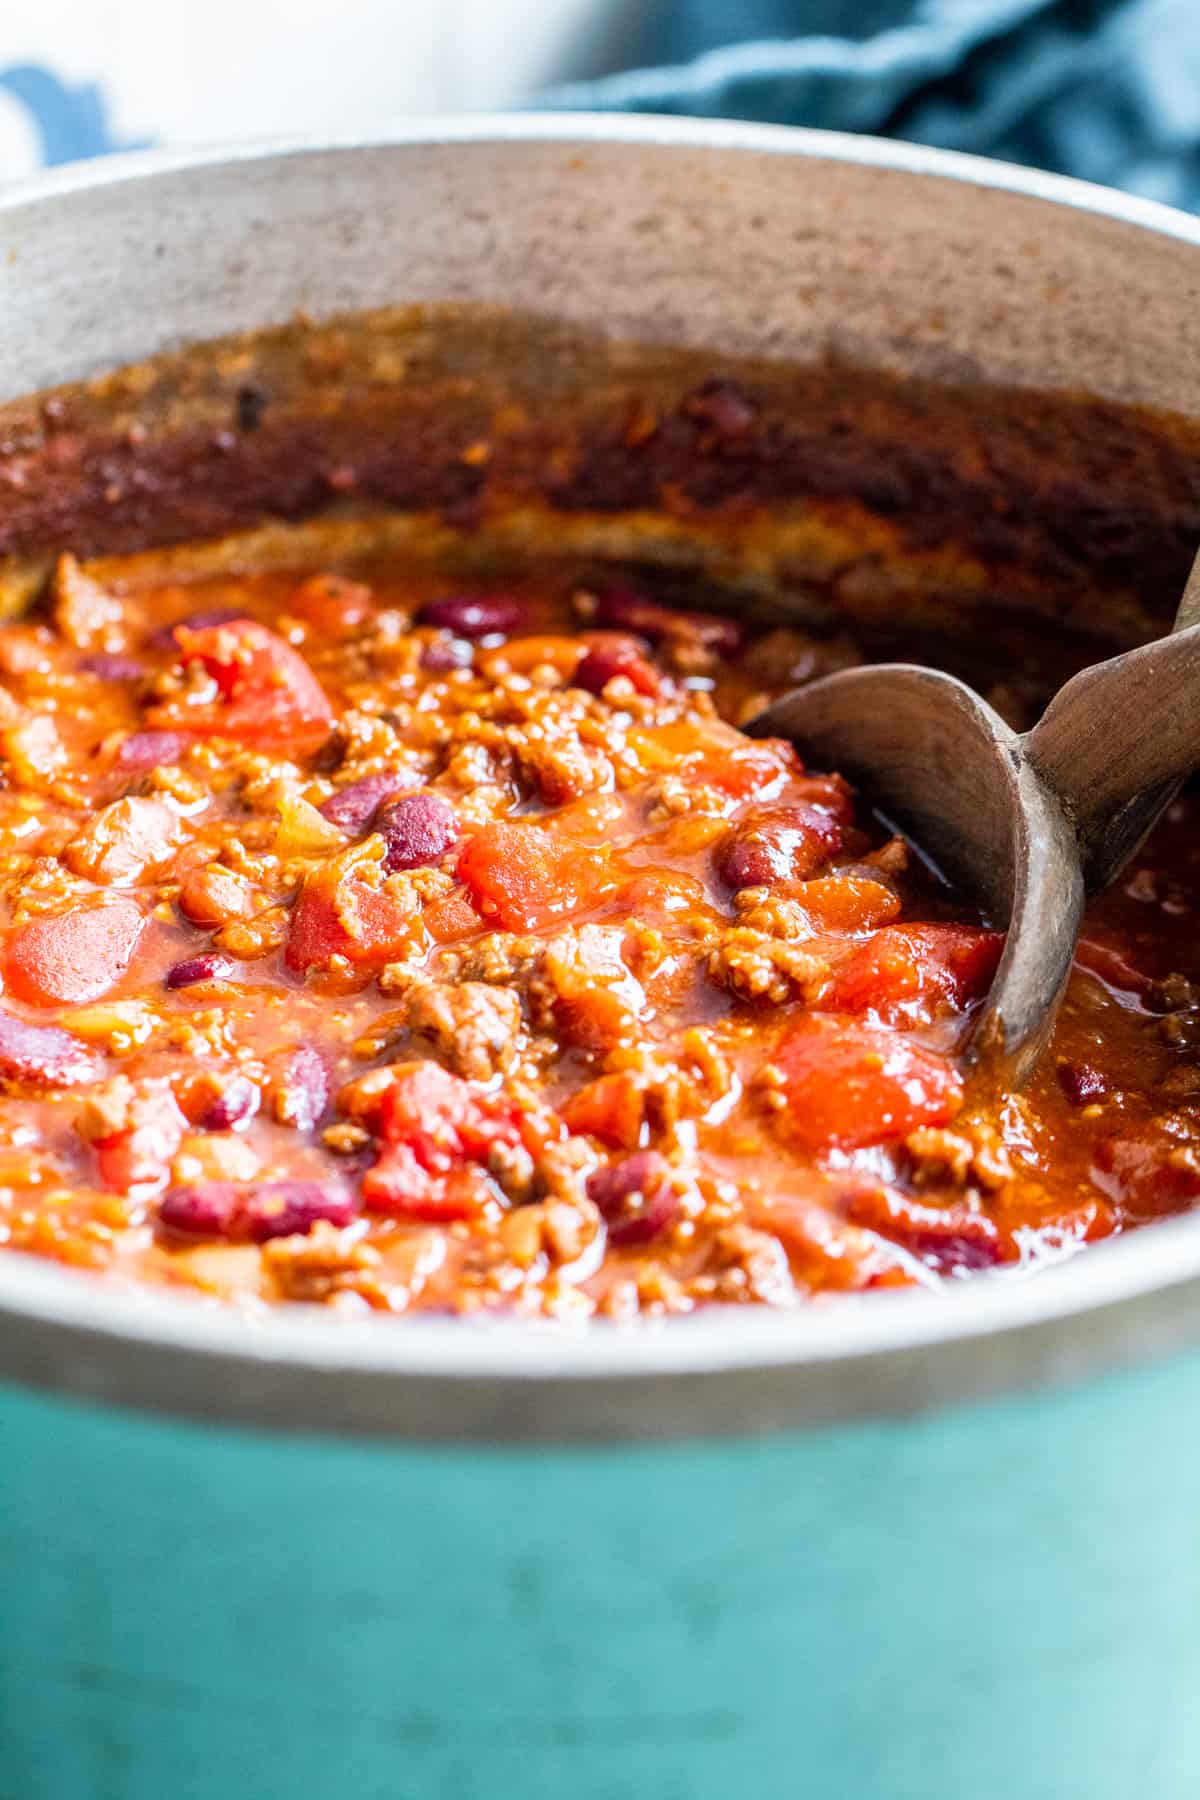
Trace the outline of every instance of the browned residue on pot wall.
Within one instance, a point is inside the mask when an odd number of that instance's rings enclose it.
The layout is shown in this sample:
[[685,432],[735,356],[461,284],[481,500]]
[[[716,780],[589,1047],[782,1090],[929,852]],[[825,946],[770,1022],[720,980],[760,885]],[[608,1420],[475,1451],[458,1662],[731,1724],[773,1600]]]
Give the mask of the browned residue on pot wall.
[[847,366],[714,365],[711,358],[596,344],[539,321],[452,308],[398,311],[316,328],[303,323],[166,358],[83,387],[0,408],[0,574],[13,604],[34,587],[48,546],[92,556],[243,532],[269,521],[412,514],[470,555],[488,543],[698,569],[711,581],[748,587],[788,609],[889,629],[948,628],[985,598],[1001,638],[1031,612],[1104,643],[1135,642],[1166,623],[1200,533],[1200,440],[1194,427],[1082,398],[916,385]]

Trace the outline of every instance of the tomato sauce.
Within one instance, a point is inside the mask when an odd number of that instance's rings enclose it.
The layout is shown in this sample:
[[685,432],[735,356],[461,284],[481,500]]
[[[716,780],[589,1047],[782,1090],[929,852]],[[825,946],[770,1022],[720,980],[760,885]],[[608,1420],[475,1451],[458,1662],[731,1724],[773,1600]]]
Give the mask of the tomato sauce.
[[1193,1203],[1200,1192],[1200,838],[1191,797],[1177,802],[1117,889],[1092,905],[1052,1049],[1026,1093],[998,1093],[965,1074],[958,1055],[1004,946],[1001,934],[946,891],[833,772],[808,769],[792,746],[738,729],[775,692],[859,655],[848,642],[673,610],[627,590],[586,591],[556,575],[467,592],[415,565],[149,581],[135,558],[96,574],[63,557],[41,612],[0,636],[0,1246],[251,1307],[288,1302],[387,1312],[504,1310],[562,1318],[684,1312],[709,1303],[790,1305],[842,1291],[1016,1274]]

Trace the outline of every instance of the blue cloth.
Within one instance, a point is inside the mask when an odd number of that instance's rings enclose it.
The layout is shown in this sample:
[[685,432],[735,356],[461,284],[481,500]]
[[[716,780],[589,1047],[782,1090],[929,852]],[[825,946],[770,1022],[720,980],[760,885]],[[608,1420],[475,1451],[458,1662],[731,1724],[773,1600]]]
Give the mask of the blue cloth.
[[1200,0],[667,0],[644,44],[659,65],[560,88],[546,99],[556,106],[748,119],[872,133],[999,157],[1120,187],[1200,211]]
[[[40,163],[50,166],[118,151],[144,148],[148,140],[122,138],[111,129],[101,88],[94,84],[68,85],[44,65],[21,63],[0,68],[0,97],[6,96],[23,108],[37,133]],[[7,172],[0,166],[0,180]]]

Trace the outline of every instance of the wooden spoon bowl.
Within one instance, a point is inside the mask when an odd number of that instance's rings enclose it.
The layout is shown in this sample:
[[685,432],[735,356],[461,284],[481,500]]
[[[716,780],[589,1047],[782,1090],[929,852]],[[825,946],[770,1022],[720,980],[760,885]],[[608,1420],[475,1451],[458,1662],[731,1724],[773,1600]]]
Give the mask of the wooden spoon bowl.
[[1086,895],[1113,881],[1200,757],[1200,558],[1189,579],[1171,635],[1082,671],[1062,688],[1032,731],[1020,736],[968,685],[945,673],[907,664],[875,665],[840,672],[782,696],[747,724],[751,734],[791,737],[814,762],[843,771],[1008,933],[1005,952],[963,1052],[969,1061],[996,1060],[1011,1085],[1026,1081],[1046,1045],[1071,967]]

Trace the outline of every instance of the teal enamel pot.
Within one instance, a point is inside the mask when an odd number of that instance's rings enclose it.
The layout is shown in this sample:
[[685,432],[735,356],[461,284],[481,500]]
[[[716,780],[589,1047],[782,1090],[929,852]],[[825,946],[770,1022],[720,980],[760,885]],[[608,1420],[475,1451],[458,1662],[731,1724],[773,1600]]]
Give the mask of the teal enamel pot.
[[[914,1296],[882,1293],[785,1312],[724,1310],[637,1329],[239,1313],[0,1255],[0,1796],[8,1800],[719,1800],[1195,1800],[1200,1785],[1200,1450],[1200,1219],[1185,1218],[1109,1243],[1029,1278],[981,1279]],[[743,126],[545,118],[437,123],[387,143],[178,160],[140,158],[51,177],[0,200],[0,403],[233,332],[401,302],[487,302],[630,342],[877,371],[880,379],[1089,396],[1100,409],[1157,409],[1200,421],[1200,225],[1164,209],[1075,184],[904,146]],[[30,494],[0,485],[0,540],[10,528]],[[1171,529],[1190,554],[1187,508]]]

